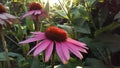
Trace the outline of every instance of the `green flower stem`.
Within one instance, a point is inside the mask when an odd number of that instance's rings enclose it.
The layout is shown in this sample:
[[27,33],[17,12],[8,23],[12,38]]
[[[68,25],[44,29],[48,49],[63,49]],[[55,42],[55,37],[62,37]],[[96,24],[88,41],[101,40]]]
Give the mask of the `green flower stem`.
[[37,68],[37,63],[38,57],[34,57],[34,68]]
[[11,68],[10,60],[8,54],[8,50],[6,42],[4,35],[4,33],[1,27],[0,31],[1,39],[2,39],[3,47],[5,51],[6,61],[7,59],[8,68]]
[[55,62],[55,45],[54,47],[51,59],[51,68],[54,68]]
[[40,25],[39,21],[35,20],[33,20],[34,22],[35,31],[39,31],[40,29]]

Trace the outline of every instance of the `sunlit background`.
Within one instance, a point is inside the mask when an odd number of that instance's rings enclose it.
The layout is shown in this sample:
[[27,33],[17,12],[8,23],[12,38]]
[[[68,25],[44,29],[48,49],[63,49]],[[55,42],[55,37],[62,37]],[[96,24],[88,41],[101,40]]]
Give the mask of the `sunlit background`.
[[63,2],[63,0],[47,0],[43,0],[43,2],[48,2],[49,1],[49,5],[52,6],[56,4],[59,4],[59,2]]

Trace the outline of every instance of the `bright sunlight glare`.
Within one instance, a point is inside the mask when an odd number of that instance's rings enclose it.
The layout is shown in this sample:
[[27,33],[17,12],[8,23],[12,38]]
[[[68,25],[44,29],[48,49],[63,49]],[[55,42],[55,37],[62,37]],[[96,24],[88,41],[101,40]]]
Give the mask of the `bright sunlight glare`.
[[62,0],[47,0],[45,1],[49,1],[50,6],[52,6],[56,4],[59,4],[59,1],[62,2],[64,1]]

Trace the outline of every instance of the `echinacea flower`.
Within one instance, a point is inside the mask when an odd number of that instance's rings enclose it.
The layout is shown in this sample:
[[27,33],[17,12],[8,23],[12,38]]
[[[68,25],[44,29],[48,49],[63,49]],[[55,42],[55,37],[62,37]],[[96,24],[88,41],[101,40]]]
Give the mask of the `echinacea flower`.
[[40,19],[47,16],[47,12],[43,9],[43,7],[40,3],[36,2],[33,2],[29,4],[29,11],[22,16],[22,18],[24,18],[28,16],[31,16],[31,19],[34,19],[32,20],[36,19]]
[[0,26],[10,26],[17,21],[17,17],[14,16],[6,12],[6,10],[4,6],[0,3]]
[[38,54],[45,50],[45,60],[46,62],[49,61],[51,54],[52,56],[53,49],[56,49],[56,51],[58,55],[63,63],[64,64],[68,63],[67,62],[70,58],[70,52],[71,52],[79,58],[82,59],[83,57],[81,53],[81,52],[86,53],[87,53],[86,49],[88,49],[86,46],[86,44],[79,41],[74,40],[68,37],[67,32],[64,30],[60,28],[53,26],[51,26],[47,28],[45,32],[32,32],[33,36],[33,37],[21,42],[20,43],[20,44],[24,44],[36,41],[40,41],[40,43],[39,43],[31,49],[28,53],[28,55],[34,50],[33,56],[35,56],[40,55]]

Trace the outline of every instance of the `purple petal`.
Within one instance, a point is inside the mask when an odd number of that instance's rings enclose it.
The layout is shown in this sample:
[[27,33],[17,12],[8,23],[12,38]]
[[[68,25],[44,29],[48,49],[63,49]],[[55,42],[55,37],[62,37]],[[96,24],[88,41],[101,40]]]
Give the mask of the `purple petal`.
[[43,32],[29,32],[32,34],[37,34],[35,35],[44,34],[44,32]]
[[35,11],[30,11],[26,13],[21,17],[24,18],[27,16],[29,16],[33,14],[34,12]]
[[30,50],[27,54],[28,55],[39,46],[40,46],[41,42],[39,43]]
[[74,47],[73,46],[73,45],[67,42],[64,43],[68,46],[68,49],[75,55],[79,58],[82,59],[83,57],[81,53]]
[[0,14],[0,19],[8,19],[4,14]]
[[45,56],[45,62],[49,61],[51,55],[53,50],[54,42],[51,42],[47,48],[46,47]]
[[64,64],[68,63],[67,62],[67,59],[65,57],[63,53],[62,48],[60,43],[56,42],[56,50],[58,55],[63,63]]
[[40,15],[42,13],[41,10],[35,10],[34,15]]
[[62,50],[67,60],[71,59],[70,58],[70,54],[68,48],[66,44],[64,44],[64,42],[60,44],[62,44],[61,47],[62,45]]
[[46,39],[47,40],[43,40],[41,43],[40,45],[39,43],[39,47],[37,47],[33,54],[33,56],[36,56],[48,47],[51,42],[51,41]]
[[79,51],[83,52],[84,53],[88,53],[86,50],[80,47],[79,46]]
[[8,18],[14,19],[18,18],[10,14],[6,13],[3,14]]
[[68,38],[67,41],[68,42],[79,46],[83,48],[88,49],[86,46],[86,44],[79,41],[74,40],[70,38]]
[[0,25],[4,25],[6,23],[4,21],[0,19]]
[[44,34],[42,33],[38,35],[36,35],[33,37],[19,43],[20,44],[24,44],[36,41],[45,39],[46,38]]
[[87,51],[83,48],[71,43],[67,42],[66,43],[72,44],[70,45],[72,48],[76,48],[75,49],[85,53],[87,53]]

